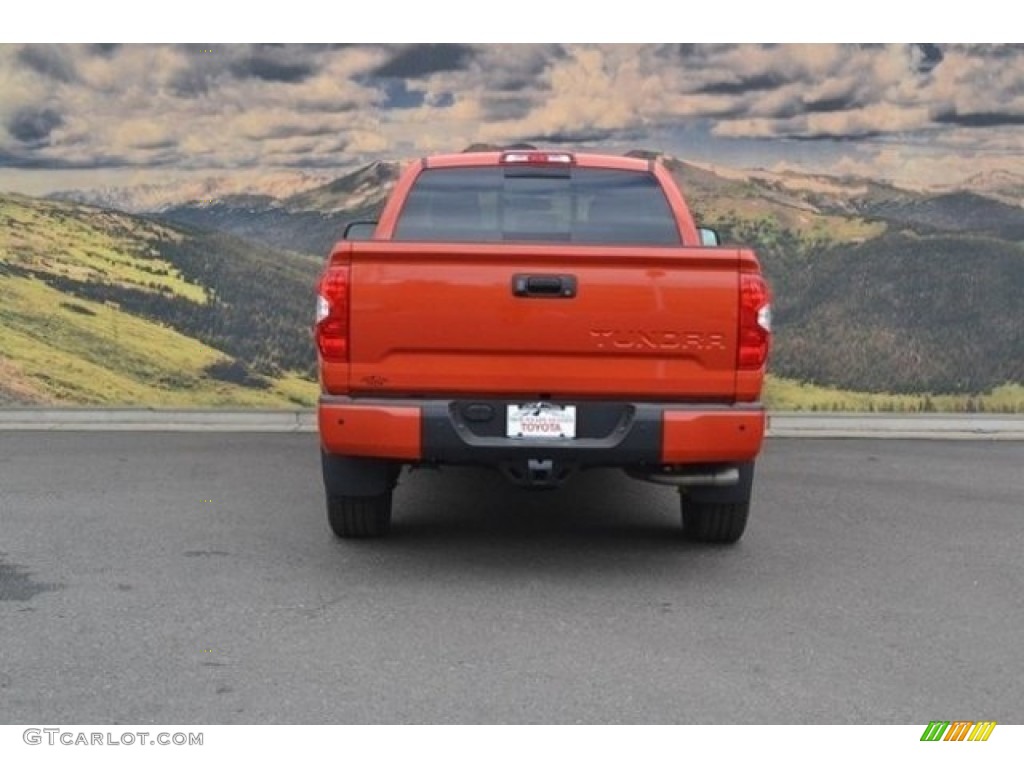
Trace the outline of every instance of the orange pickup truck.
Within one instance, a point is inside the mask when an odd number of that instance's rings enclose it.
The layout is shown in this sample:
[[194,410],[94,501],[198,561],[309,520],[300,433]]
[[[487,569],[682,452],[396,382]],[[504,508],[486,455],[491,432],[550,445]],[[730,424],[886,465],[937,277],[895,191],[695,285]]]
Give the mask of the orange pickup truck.
[[679,488],[683,533],[697,541],[730,543],[740,539],[748,518],[755,461],[763,441],[766,417],[760,398],[770,342],[770,292],[751,249],[718,246],[715,232],[697,227],[677,186],[663,165],[646,159],[559,151],[513,150],[429,157],[409,166],[399,179],[368,239],[356,239],[357,223],[332,250],[318,286],[315,334],[321,385],[318,418],[329,525],[341,537],[377,537],[389,531],[393,491],[403,466],[460,464],[494,467],[516,485],[556,488],[576,469],[619,466],[634,477]]

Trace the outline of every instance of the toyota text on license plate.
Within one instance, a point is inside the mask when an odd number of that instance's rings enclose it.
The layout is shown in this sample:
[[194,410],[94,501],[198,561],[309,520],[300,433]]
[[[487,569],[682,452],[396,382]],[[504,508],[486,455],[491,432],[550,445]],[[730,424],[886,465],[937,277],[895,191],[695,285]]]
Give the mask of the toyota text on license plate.
[[576,438],[576,407],[553,405],[549,403],[541,404],[509,405],[507,411],[507,436],[514,438],[548,438]]

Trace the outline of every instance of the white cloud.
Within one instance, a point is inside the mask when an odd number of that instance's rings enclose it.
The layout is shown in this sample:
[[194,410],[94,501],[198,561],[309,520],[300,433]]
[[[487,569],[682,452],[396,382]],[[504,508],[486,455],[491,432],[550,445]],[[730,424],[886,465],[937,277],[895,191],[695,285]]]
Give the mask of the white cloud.
[[[20,46],[0,45],[0,163],[161,165],[182,169],[349,164],[382,157],[455,150],[477,141],[506,142],[531,137],[560,137],[601,144],[668,142],[684,128],[708,137],[708,147],[726,156],[739,142],[818,137],[816,157],[828,151],[836,162],[929,175],[925,161],[907,166],[870,143],[859,153],[826,140],[876,136],[890,145],[926,145],[957,156],[946,167],[965,167],[1022,150],[1021,125],[1013,125],[1024,113],[1024,53],[1011,47],[941,47],[942,59],[915,46],[892,45],[868,47],[825,44],[774,46],[703,46],[683,52],[663,45],[490,45],[481,47],[456,70],[431,71],[398,85],[369,76],[395,53],[383,46],[266,48],[243,45],[214,46],[209,52],[196,46],[128,45],[100,54],[85,45],[36,50],[26,58]],[[412,104],[421,93],[421,105],[388,108],[397,92]]]

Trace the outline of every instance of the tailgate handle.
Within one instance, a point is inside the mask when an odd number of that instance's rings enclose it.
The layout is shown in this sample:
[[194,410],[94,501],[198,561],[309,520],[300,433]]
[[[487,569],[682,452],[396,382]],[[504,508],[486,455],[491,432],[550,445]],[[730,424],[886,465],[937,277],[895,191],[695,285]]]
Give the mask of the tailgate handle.
[[576,296],[577,288],[577,278],[572,275],[538,275],[518,274],[513,276],[512,285],[513,294],[518,297],[547,298],[572,298]]

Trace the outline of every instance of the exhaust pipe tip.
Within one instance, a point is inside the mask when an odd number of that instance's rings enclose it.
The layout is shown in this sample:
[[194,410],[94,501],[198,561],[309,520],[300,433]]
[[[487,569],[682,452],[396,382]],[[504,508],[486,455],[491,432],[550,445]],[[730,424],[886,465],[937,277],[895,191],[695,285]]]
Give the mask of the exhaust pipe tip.
[[695,471],[685,469],[671,470],[667,472],[629,473],[634,477],[653,483],[681,488],[693,486],[714,487],[728,487],[739,484],[740,474],[739,469],[735,467],[730,467],[719,470],[707,471]]

